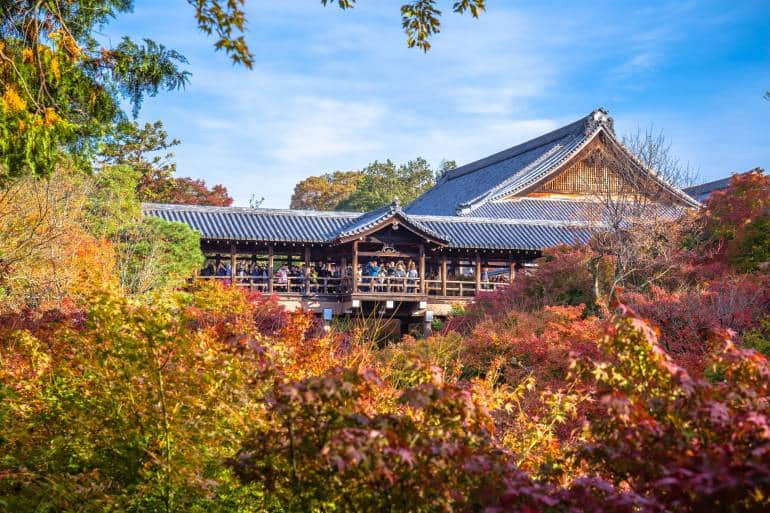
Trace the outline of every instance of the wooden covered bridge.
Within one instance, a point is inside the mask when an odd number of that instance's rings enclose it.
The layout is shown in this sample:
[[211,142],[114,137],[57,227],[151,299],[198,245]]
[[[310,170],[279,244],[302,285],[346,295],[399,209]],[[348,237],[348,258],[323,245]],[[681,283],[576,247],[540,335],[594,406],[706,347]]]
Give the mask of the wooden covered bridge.
[[199,279],[222,280],[278,296],[287,307],[309,309],[326,315],[390,310],[392,317],[446,315],[454,302],[471,300],[477,293],[507,285],[546,248],[561,244],[582,244],[607,224],[605,197],[627,198],[641,189],[654,201],[655,212],[670,217],[699,203],[640,163],[615,137],[611,119],[602,108],[585,117],[559,129],[447,173],[434,187],[403,209],[397,202],[369,213],[261,209],[176,205],[144,204],[144,214],[187,224],[200,233],[202,249],[208,260]]
[[208,260],[198,279],[222,280],[255,290],[278,295],[285,306],[320,311],[330,309],[337,315],[358,308],[368,311],[376,307],[413,312],[427,310],[439,315],[447,314],[453,302],[471,300],[477,292],[505,286],[546,247],[564,243],[583,243],[590,237],[590,227],[582,226],[497,221],[441,216],[413,216],[405,213],[397,204],[369,213],[328,212],[146,204],[144,210],[146,214],[188,224],[200,232],[202,249]]

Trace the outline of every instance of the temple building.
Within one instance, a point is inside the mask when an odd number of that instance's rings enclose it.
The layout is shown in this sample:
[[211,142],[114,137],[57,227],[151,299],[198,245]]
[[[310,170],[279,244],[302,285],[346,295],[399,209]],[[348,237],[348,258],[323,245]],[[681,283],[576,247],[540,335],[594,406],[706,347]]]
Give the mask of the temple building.
[[616,214],[675,217],[685,209],[699,207],[699,202],[645,166],[618,139],[607,111],[599,108],[587,116],[554,131],[446,173],[433,187],[405,207],[395,203],[371,212],[338,212],[153,204],[143,205],[144,214],[187,224],[200,233],[202,249],[208,260],[200,279],[219,279],[279,296],[286,306],[323,312],[325,316],[386,311],[395,317],[445,315],[455,302],[471,299],[476,293],[507,285],[549,246],[586,243],[596,231],[617,223]]

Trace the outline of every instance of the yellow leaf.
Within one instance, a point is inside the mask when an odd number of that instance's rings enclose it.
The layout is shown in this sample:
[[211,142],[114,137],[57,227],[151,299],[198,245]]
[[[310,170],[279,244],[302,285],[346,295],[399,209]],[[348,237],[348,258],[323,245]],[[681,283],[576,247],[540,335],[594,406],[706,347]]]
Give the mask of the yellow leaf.
[[21,97],[18,93],[14,85],[10,84],[6,88],[2,98],[5,108],[11,112],[17,112],[26,110],[27,106],[25,101]]

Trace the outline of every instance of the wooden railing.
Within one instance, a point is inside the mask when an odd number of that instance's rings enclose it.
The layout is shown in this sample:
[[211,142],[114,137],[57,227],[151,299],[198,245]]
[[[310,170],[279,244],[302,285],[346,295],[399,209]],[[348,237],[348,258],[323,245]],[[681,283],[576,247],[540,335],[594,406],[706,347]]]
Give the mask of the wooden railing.
[[[274,276],[272,280],[272,292],[279,294],[310,295],[337,295],[349,293],[349,279],[329,277],[322,277],[307,279],[302,276],[289,276],[285,278]],[[218,280],[228,284],[233,283],[238,286],[265,293],[270,292],[269,281],[268,277],[236,276],[233,282],[229,276],[199,276],[198,279],[207,280]]]
[[389,295],[418,295],[422,294],[419,278],[409,277],[383,276],[363,277],[359,277],[357,291],[361,293],[379,293]]
[[[380,294],[384,296],[421,296],[425,295],[454,298],[471,298],[477,294],[476,281],[462,280],[447,280],[445,285],[438,279],[425,279],[425,293],[422,292],[419,278],[383,276],[369,277],[363,276],[358,279],[357,292],[363,294]],[[352,278],[320,277],[308,279],[302,276],[289,276],[285,278],[273,276],[272,292],[281,295],[346,295],[352,292]],[[233,283],[237,286],[264,293],[270,292],[268,277],[236,276],[234,281],[228,276],[198,276],[199,280],[218,280],[228,284]],[[508,286],[507,282],[481,282],[480,291],[492,291]]]
[[[475,281],[461,280],[447,280],[445,288],[442,284],[441,280],[426,280],[427,289],[428,295],[434,296],[455,297],[464,297],[468,298],[472,297],[477,293]],[[482,282],[480,285],[480,291],[493,291],[508,286],[508,283],[502,282]]]

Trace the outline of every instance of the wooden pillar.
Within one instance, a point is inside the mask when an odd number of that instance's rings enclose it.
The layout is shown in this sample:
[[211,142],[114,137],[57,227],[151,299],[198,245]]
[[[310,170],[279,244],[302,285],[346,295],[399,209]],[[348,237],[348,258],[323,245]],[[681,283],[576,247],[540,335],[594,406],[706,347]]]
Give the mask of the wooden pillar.
[[509,264],[509,281],[511,285],[514,283],[516,276],[516,262],[512,260]]
[[358,290],[358,240],[354,240],[352,248],[353,249],[352,262],[352,292],[357,294]]
[[447,258],[445,254],[441,258],[441,292],[442,296],[447,296]]
[[304,261],[305,269],[304,267],[305,284],[304,282],[305,295],[310,295],[311,281],[312,274],[310,267],[310,247],[305,245],[304,252]]
[[235,286],[237,282],[237,272],[236,268],[237,264],[236,248],[235,244],[231,244],[230,249],[230,260],[231,274],[230,278],[231,285]]
[[274,249],[272,245],[268,245],[268,270],[267,268],[268,273],[268,292],[273,294],[274,286],[273,288],[274,268]]
[[481,255],[477,251],[475,261],[475,274],[476,292],[479,292],[481,289]]
[[426,265],[425,256],[425,252],[424,245],[420,243],[419,250],[419,275],[420,285],[419,289],[421,294],[425,294],[426,289],[425,278]]

